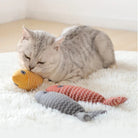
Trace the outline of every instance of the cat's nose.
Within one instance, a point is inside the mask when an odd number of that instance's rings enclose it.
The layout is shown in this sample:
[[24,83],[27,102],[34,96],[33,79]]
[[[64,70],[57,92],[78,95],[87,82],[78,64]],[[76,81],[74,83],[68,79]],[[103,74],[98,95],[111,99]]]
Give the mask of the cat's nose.
[[34,67],[29,65],[29,70],[32,71],[30,70],[34,69]]

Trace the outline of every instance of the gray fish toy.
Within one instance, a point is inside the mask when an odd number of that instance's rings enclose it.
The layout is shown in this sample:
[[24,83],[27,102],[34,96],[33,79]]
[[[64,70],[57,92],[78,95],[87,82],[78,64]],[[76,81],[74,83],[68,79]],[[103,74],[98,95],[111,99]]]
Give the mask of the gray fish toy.
[[102,114],[106,112],[106,110],[101,110],[90,112],[86,112],[82,106],[78,103],[72,99],[67,96],[66,95],[54,92],[50,92],[40,91],[35,94],[35,98],[37,101],[37,102],[41,104],[47,108],[49,107],[50,108],[55,109],[63,113],[76,116],[79,119],[83,121],[89,121],[96,116],[100,114]]

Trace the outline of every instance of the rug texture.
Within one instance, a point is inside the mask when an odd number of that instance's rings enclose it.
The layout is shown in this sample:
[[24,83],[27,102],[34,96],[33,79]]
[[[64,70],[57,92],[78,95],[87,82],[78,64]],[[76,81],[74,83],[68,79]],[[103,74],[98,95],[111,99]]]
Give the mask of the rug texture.
[[35,133],[35,129],[41,133],[49,135],[53,133],[60,132],[65,133],[67,136],[72,135],[82,136],[87,134],[87,136],[101,137],[117,137],[134,138],[136,137],[137,123],[137,95],[138,97],[137,90],[137,52],[118,51],[115,53],[117,62],[117,69],[102,69],[90,75],[88,79],[78,81],[74,85],[80,86],[97,92],[102,95],[106,98],[118,96],[124,96],[128,98],[128,99],[125,103],[120,105],[117,107],[113,107],[101,104],[101,103],[94,104],[83,102],[79,102],[87,111],[91,111],[99,109],[107,110],[107,113],[102,115],[97,116],[96,118],[89,122],[82,122],[75,117],[69,115],[63,114],[55,110],[47,109],[36,102],[34,95],[36,91],[41,90],[45,90],[46,86],[45,83],[36,90],[31,92],[27,92],[16,87],[13,83],[11,77],[16,70],[20,68],[18,62],[17,53],[13,52],[9,53],[1,53],[0,56],[0,128],[2,129],[29,128],[33,129],[33,133]]

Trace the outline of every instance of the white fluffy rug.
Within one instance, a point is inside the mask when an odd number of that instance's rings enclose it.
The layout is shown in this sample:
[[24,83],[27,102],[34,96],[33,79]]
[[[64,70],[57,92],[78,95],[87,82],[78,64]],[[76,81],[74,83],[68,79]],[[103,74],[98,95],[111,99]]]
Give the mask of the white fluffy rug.
[[[19,67],[16,53],[1,53],[0,56],[0,125],[1,131],[10,132],[12,137],[12,132],[9,131],[14,128],[19,129],[19,132],[25,129],[29,129],[27,133],[20,135],[20,137],[26,134],[27,136],[30,131],[30,135],[37,136],[45,137],[49,135],[61,135],[63,137],[71,136],[84,137],[93,137],[98,138],[103,137],[136,138],[137,122],[137,59],[137,52],[117,51],[116,56],[118,68],[116,69],[103,69],[96,72],[90,75],[89,79],[80,81],[76,83],[76,85],[91,89],[101,94],[107,98],[113,96],[125,96],[129,99],[125,103],[117,107],[112,107],[103,105],[99,103],[95,104],[80,102],[79,103],[88,111],[99,109],[106,109],[107,113],[103,115],[98,116],[93,120],[89,122],[82,122],[75,117],[63,114],[55,110],[46,109],[39,104],[35,101],[34,96],[35,91],[31,92],[27,92],[15,87],[11,79],[13,72],[20,68]],[[44,90],[46,86],[44,84],[37,90]],[[9,133],[3,133],[5,135]]]

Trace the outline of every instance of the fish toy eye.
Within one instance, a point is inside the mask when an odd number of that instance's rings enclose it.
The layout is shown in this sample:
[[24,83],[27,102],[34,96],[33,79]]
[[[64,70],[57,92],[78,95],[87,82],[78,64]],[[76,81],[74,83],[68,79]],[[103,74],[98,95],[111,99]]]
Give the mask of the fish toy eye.
[[26,72],[22,70],[21,71],[22,74],[26,74]]

